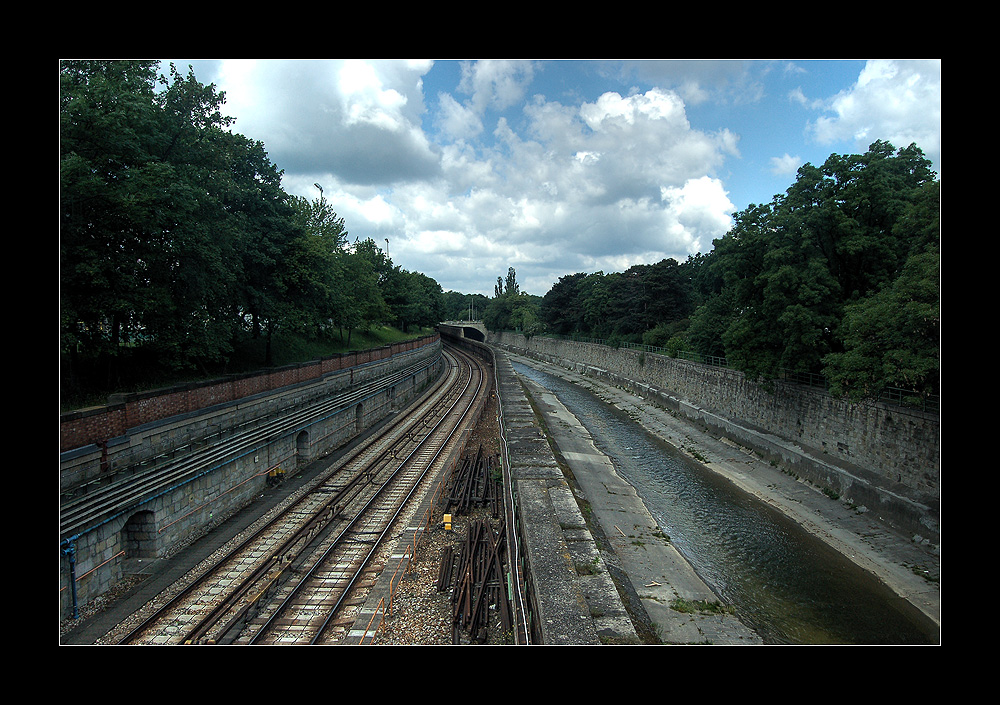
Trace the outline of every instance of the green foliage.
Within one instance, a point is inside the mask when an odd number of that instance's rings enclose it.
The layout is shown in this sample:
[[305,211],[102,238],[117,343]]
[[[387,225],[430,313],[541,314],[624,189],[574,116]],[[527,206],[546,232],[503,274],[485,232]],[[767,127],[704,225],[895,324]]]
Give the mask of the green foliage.
[[506,279],[498,277],[494,298],[488,302],[483,313],[483,323],[490,330],[496,331],[507,330],[516,330],[529,337],[543,332],[544,328],[539,316],[539,298],[522,292],[517,282],[515,269],[510,266]]
[[[875,142],[864,155],[831,155],[820,168],[806,163],[787,192],[765,205],[753,204],[735,215],[731,231],[713,243],[713,252],[691,256],[684,264],[669,259],[653,265],[637,265],[622,273],[579,273],[561,277],[542,299],[538,311],[541,324],[554,334],[603,339],[614,345],[632,341],[721,359],[753,378],[769,380],[790,372],[824,376],[833,392],[857,399],[876,396],[885,386],[914,390],[919,397],[939,393],[939,183],[916,145],[897,150],[885,142]],[[504,283],[498,278],[497,320],[510,320],[513,305],[499,302]]]
[[423,275],[401,271],[370,239],[350,247],[346,225],[327,201],[290,197],[281,187],[282,172],[270,161],[263,144],[230,131],[233,120],[222,114],[225,95],[170,66],[169,76],[157,76],[158,61],[63,61],[60,70],[60,289],[63,390],[67,393],[133,388],[147,381],[187,374],[222,372],[252,349],[259,357],[254,368],[274,365],[276,341],[299,340],[322,347],[351,344],[352,333],[376,330],[393,323],[405,330],[435,324],[443,310],[439,285]]
[[[140,345],[156,348],[165,365],[185,367],[220,358],[231,349],[233,320],[223,312],[233,303],[232,289],[239,277],[240,263],[231,237],[236,223],[226,207],[241,187],[253,148],[224,130],[230,122],[218,112],[223,97],[172,70],[172,81],[155,75],[154,62],[63,62],[61,73],[61,295],[64,353],[108,360],[108,372],[114,376],[114,359]],[[158,82],[167,88],[155,91]]]
[[805,164],[792,187],[768,206],[753,205],[736,216],[734,228],[715,244],[706,266],[721,277],[722,287],[703,304],[692,318],[691,339],[698,353],[725,356],[730,364],[754,378],[772,379],[787,371],[825,375],[833,391],[858,399],[876,396],[883,387],[899,387],[931,394],[937,392],[939,331],[938,326],[938,183],[915,145],[895,152],[890,144],[876,141],[865,155],[831,156],[821,168]]
[[631,342],[638,342],[659,326],[674,326],[685,321],[694,309],[693,302],[698,299],[696,276],[702,260],[681,264],[671,258],[652,265],[636,265],[621,273],[574,274],[562,277],[543,298],[539,310],[541,320],[550,332],[562,335],[599,338]]
[[465,294],[453,291],[443,292],[442,298],[444,309],[444,320],[481,320],[490,300],[489,298],[481,294]]
[[935,249],[915,254],[908,259],[899,278],[887,284],[872,296],[846,306],[841,331],[846,351],[828,355],[824,360],[832,391],[856,399],[873,398],[885,387],[896,387],[913,391],[924,397],[937,393],[940,325],[939,256]]

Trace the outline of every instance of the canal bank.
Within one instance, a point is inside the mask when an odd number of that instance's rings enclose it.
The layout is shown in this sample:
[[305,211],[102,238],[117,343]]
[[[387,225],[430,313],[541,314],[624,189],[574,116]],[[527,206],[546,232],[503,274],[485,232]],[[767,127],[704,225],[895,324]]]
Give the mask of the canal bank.
[[593,440],[578,418],[563,405],[556,396],[534,382],[524,379],[523,384],[560,461],[572,478],[578,501],[586,505],[591,527],[598,545],[602,546],[605,562],[616,565],[620,575],[627,576],[661,642],[673,645],[758,645],[763,641],[722,606],[710,587],[701,579],[663,533],[633,488],[615,472],[612,461],[595,447]]
[[[786,516],[803,529],[824,542],[889,588],[934,631],[940,632],[939,559],[935,547],[901,537],[858,509],[824,495],[819,489],[798,480],[725,439],[715,438],[647,401],[620,389],[562,368],[508,353],[512,361],[535,368],[585,388],[607,403],[624,412],[649,432],[695,459],[712,472]],[[559,412],[553,414],[549,429],[554,435],[575,425]],[[579,460],[571,449],[566,461]],[[538,398],[545,399],[544,392],[536,390]],[[617,533],[612,521],[611,532]]]

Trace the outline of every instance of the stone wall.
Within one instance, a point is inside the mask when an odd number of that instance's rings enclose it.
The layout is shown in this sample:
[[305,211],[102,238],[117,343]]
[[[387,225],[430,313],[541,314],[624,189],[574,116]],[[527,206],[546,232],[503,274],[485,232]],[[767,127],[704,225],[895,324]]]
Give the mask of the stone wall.
[[138,466],[157,463],[199,447],[216,443],[245,427],[382,376],[429,355],[438,355],[441,339],[435,334],[421,339],[367,351],[332,356],[319,361],[233,378],[220,379],[138,394],[118,395],[106,406],[61,415],[61,457],[60,489],[63,493],[88,483],[113,481],[116,476]]
[[[274,471],[289,472],[323,454],[339,448],[410,401],[436,379],[443,369],[440,338],[435,335],[386,357],[378,353],[362,355],[364,361],[348,369],[330,372],[316,379],[194,410],[127,429],[118,437],[61,453],[60,490],[64,500],[95,497],[103,488],[118,487],[152,473],[171,478],[161,490],[136,498],[132,505],[119,507],[63,538],[60,546],[61,572],[60,604],[64,616],[72,616],[76,608],[105,593],[125,576],[130,560],[160,558],[227,518],[259,496]],[[234,440],[270,421],[267,433],[251,440],[252,447]],[[176,474],[175,464],[191,457],[198,459],[184,475]],[[216,454],[231,443],[232,451]]]
[[760,453],[866,507],[885,509],[891,524],[936,540],[940,493],[940,435],[938,415],[877,403],[854,404],[833,397],[820,390],[778,381],[771,390],[749,381],[738,371],[628,349],[540,337],[527,338],[513,333],[490,334],[489,343],[591,375],[606,377]]

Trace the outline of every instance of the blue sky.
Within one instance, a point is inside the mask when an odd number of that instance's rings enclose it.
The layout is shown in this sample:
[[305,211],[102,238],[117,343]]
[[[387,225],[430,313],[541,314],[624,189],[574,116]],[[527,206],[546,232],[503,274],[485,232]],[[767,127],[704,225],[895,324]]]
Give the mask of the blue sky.
[[887,140],[899,149],[915,141],[940,174],[941,62],[934,60],[171,60],[185,73],[191,65],[198,80],[226,92],[225,114],[237,118],[233,130],[264,144],[272,161],[283,171],[285,191],[312,199],[319,197],[318,182],[353,238],[373,238],[401,268],[431,275],[446,290],[492,295],[494,283],[513,265],[522,291],[543,296],[559,277],[579,272],[622,271],[632,265],[705,252],[728,230],[734,213],[783,193],[794,182],[796,169],[807,161],[820,166],[830,154],[863,153],[874,140]]

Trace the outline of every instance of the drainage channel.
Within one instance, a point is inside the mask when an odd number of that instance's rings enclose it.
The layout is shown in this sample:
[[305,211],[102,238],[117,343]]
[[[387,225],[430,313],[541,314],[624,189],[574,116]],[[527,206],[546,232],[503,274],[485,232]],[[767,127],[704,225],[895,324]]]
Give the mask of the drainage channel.
[[515,371],[552,391],[585,425],[602,451],[614,460],[617,471],[631,483],[672,542],[716,593],[736,610],[742,620],[770,644],[937,644],[937,631],[931,632],[898,596],[851,561],[771,507],[747,495],[661,441],[623,414],[582,388],[538,370],[514,362]]

